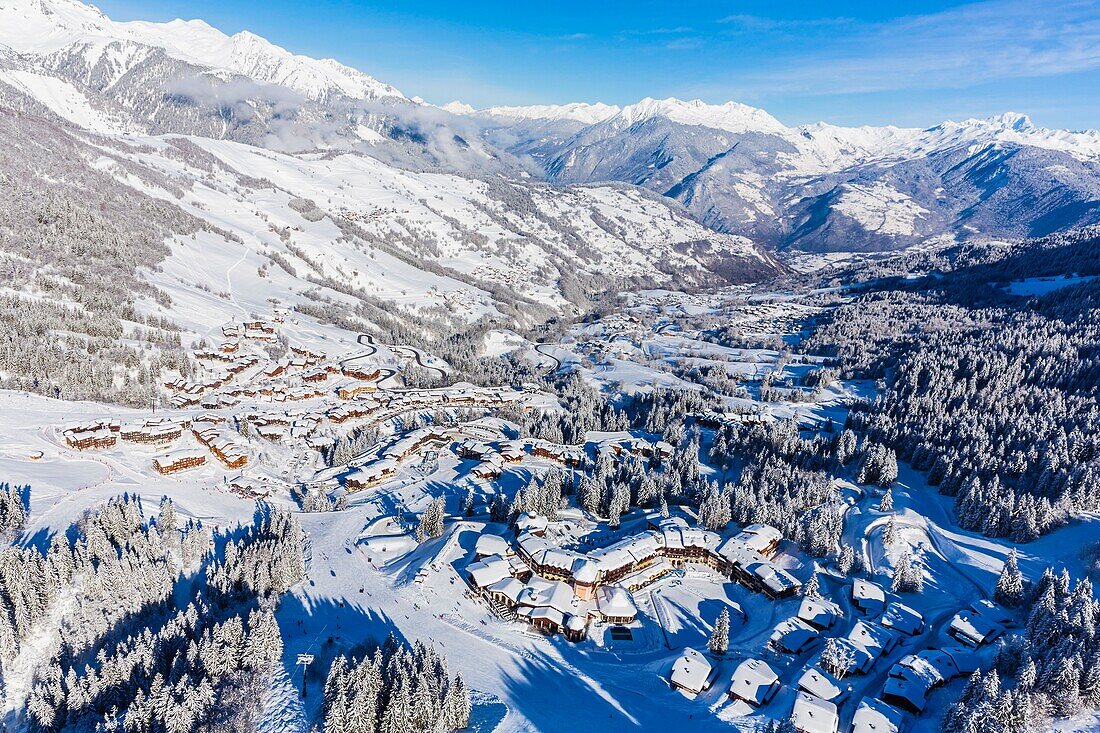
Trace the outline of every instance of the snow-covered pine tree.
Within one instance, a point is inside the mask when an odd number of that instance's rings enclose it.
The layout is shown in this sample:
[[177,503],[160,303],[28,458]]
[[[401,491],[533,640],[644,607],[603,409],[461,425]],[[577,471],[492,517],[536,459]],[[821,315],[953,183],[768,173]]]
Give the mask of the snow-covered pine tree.
[[728,608],[723,608],[716,620],[709,641],[708,646],[711,652],[719,656],[724,655],[728,650],[729,646],[730,616]]

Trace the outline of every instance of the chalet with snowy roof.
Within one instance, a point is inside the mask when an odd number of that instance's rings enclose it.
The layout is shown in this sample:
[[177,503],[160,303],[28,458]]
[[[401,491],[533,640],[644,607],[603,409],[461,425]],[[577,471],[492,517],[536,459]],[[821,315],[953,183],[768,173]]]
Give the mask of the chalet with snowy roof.
[[766,662],[762,660],[750,658],[742,661],[735,670],[731,681],[728,693],[731,699],[741,700],[754,707],[759,707],[768,703],[773,699],[780,689],[779,677],[774,668]]
[[886,603],[885,592],[882,587],[872,582],[857,578],[853,580],[852,593],[852,603],[860,610],[870,615],[877,615],[884,610]]
[[838,733],[839,718],[836,705],[832,703],[800,690],[796,694],[790,719],[795,729],[801,733]]
[[837,621],[843,617],[843,613],[838,605],[826,599],[805,597],[801,602],[797,617],[817,629],[825,630],[833,627]]
[[746,527],[734,538],[743,542],[751,549],[759,553],[766,558],[772,557],[777,551],[782,538],[782,533],[777,529],[768,525],[758,524],[752,524]]
[[532,456],[552,461],[568,467],[580,466],[584,460],[584,452],[579,449],[538,440],[532,443],[531,452]]
[[839,704],[850,694],[851,688],[844,685],[835,677],[816,666],[808,665],[798,679],[797,685],[799,689],[819,698]]
[[376,382],[368,381],[357,381],[344,383],[336,388],[336,395],[341,399],[346,400],[350,400],[360,396],[373,393],[377,391],[378,387]]
[[908,636],[913,636],[922,632],[925,627],[924,618],[920,613],[910,607],[892,600],[887,606],[879,622],[884,627]]
[[1004,632],[1004,627],[988,619],[972,609],[964,609],[956,614],[951,620],[947,634],[960,643],[975,648],[985,645],[999,638]]
[[156,470],[163,475],[170,475],[202,466],[206,461],[206,453],[197,449],[181,449],[158,456],[153,459],[153,465]]
[[116,444],[117,438],[116,434],[119,430],[118,423],[112,423],[108,421],[100,421],[91,424],[73,426],[63,431],[63,435],[66,445],[77,450],[94,450],[112,447]]
[[716,670],[708,659],[697,650],[688,647],[673,664],[670,676],[670,684],[674,689],[678,689],[693,695],[697,695],[711,686],[716,675]]
[[517,616],[528,621],[533,627],[548,634],[557,633],[563,629],[567,615],[587,612],[587,606],[583,606],[577,598],[568,584],[560,581],[549,581],[533,576],[525,588],[520,592],[517,604]]
[[865,697],[860,702],[853,716],[852,727],[852,733],[902,733],[905,721],[903,713],[879,699]]
[[597,591],[597,603],[599,613],[605,622],[613,624],[629,624],[635,621],[637,614],[637,608],[630,593],[620,586],[612,585],[603,585]]
[[530,512],[525,512],[516,518],[515,530],[517,535],[526,533],[538,537],[544,536],[549,524],[548,520],[545,516]]
[[793,654],[800,654],[810,648],[819,638],[819,630],[811,626],[799,618],[790,618],[776,625],[769,639],[770,645],[778,651]]
[[970,604],[970,608],[988,621],[1003,627],[1009,627],[1015,624],[1016,618],[1014,614],[1009,610],[986,599],[980,599]]
[[587,617],[577,614],[571,614],[566,617],[565,627],[563,631],[564,636],[569,640],[576,643],[584,640],[587,635]]
[[505,463],[519,463],[526,455],[525,442],[521,440],[512,440],[502,442],[499,448],[499,452]]
[[478,479],[485,480],[492,480],[500,477],[503,471],[503,459],[495,452],[484,461],[480,463],[471,470],[471,475]]
[[900,641],[899,635],[881,626],[859,620],[853,626],[845,638],[857,652],[855,667],[849,671],[852,673],[866,673],[878,659],[892,651]]
[[127,442],[149,445],[168,445],[181,437],[183,428],[180,423],[167,419],[155,419],[151,418],[139,422],[122,425],[120,432],[120,438]]
[[474,553],[475,560],[479,560],[494,555],[498,555],[504,557],[514,554],[511,544],[504,538],[498,535],[483,533],[479,535],[475,544]]
[[343,478],[345,488],[350,492],[360,491],[375,487],[393,475],[397,473],[397,464],[395,460],[382,458],[365,464]]
[[344,365],[341,369],[341,373],[345,376],[353,379],[371,383],[376,382],[381,375],[381,370],[377,368]]

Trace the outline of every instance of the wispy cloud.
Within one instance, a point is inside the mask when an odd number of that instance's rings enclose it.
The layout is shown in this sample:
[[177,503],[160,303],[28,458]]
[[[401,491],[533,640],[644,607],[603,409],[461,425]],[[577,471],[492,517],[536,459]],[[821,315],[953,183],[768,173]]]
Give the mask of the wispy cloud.
[[856,22],[853,18],[844,17],[805,18],[793,19],[780,19],[748,14],[735,14],[721,18],[716,22],[727,27],[727,33],[803,33],[810,30],[839,28],[845,26],[853,26]]
[[564,41],[576,41],[585,40],[591,38],[591,34],[582,32],[578,32],[557,36],[555,40]]
[[856,23],[837,18],[814,21],[785,21],[749,16],[733,16],[723,19],[728,26],[761,33],[807,32],[810,27],[794,28],[796,24],[813,23],[813,49],[792,53],[768,70],[740,75],[737,85],[747,94],[790,93],[833,94],[915,89],[963,87],[987,81],[1058,75],[1100,68],[1100,5],[1093,0],[990,0],[935,13],[909,16],[879,23]]

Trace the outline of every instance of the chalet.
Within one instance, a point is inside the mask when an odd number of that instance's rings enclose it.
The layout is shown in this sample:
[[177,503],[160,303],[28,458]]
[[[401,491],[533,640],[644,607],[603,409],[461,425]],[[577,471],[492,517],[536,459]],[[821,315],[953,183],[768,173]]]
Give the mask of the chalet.
[[723,565],[721,557],[716,553],[721,539],[716,533],[699,528],[690,527],[682,518],[674,517],[663,521],[658,524],[663,547],[663,555],[675,566],[688,562],[706,565],[716,570]]
[[923,616],[915,610],[901,603],[895,601],[888,604],[880,620],[882,626],[905,635],[912,636],[919,634],[924,630],[925,625]]
[[800,690],[796,694],[790,719],[795,729],[801,733],[838,733],[839,718],[836,705]]
[[574,643],[582,641],[586,638],[587,632],[587,622],[586,617],[578,614],[571,614],[566,617],[565,627],[563,632],[566,638]]
[[203,465],[206,461],[206,456],[203,451],[195,449],[181,449],[153,458],[153,465],[156,470],[163,475],[168,475],[192,469]]
[[819,631],[800,619],[796,618],[791,618],[777,624],[770,637],[769,642],[772,647],[782,652],[793,654],[801,654],[812,646],[819,637]]
[[376,382],[381,375],[380,369],[369,369],[364,367],[348,366],[344,365],[340,370],[343,375],[354,379],[372,383]]
[[492,480],[500,477],[503,471],[503,461],[498,454],[494,454],[485,461],[476,466],[471,470],[471,474],[476,478],[484,480]]
[[806,667],[798,680],[798,688],[823,700],[839,703],[843,701],[851,691],[851,688],[845,686],[835,677],[816,666],[811,665]]
[[759,591],[772,600],[793,595],[801,588],[801,583],[793,576],[785,570],[769,562],[751,564],[746,570],[747,577],[751,579],[750,586]]
[[592,600],[596,591],[599,569],[596,563],[588,559],[584,559],[575,564],[572,576],[573,584],[573,588],[576,595],[583,600]]
[[735,538],[766,558],[772,557],[776,552],[782,539],[782,533],[776,528],[761,524],[753,524],[744,528]]
[[907,674],[903,676],[889,676],[884,685],[882,697],[884,702],[906,711],[919,714],[924,710],[927,704],[927,695],[930,688],[918,677]]
[[507,608],[513,608],[517,605],[520,594],[525,586],[523,582],[516,578],[510,576],[501,579],[482,589],[485,594],[492,600]]
[[566,616],[580,612],[584,610],[570,587],[562,581],[549,581],[533,577],[519,595],[517,603],[517,615],[542,632],[550,634],[561,631],[565,623]]
[[713,682],[716,672],[711,662],[698,651],[688,647],[673,664],[670,676],[670,684],[674,689],[678,689],[693,695],[696,695],[709,688]]
[[882,701],[871,697],[865,697],[860,702],[853,716],[852,725],[852,733],[901,733],[904,725],[904,716],[901,712]]
[[500,555],[492,555],[467,566],[466,570],[468,578],[472,586],[479,590],[483,590],[495,584],[504,579],[512,577],[512,569],[510,563]]
[[1004,627],[989,620],[972,609],[964,609],[954,616],[947,631],[948,635],[964,645],[976,648],[999,638],[1004,632]]
[[351,400],[361,395],[373,393],[377,391],[377,383],[373,382],[351,382],[340,386],[336,389],[336,393],[339,398],[345,400]]
[[545,516],[530,512],[526,512],[517,517],[515,526],[515,530],[518,535],[526,533],[538,537],[544,536],[549,524],[548,520]]
[[396,473],[397,465],[395,461],[386,459],[378,459],[359,468],[344,478],[344,485],[347,490],[352,492],[364,490],[378,485]]
[[620,586],[610,585],[600,586],[597,592],[597,596],[599,613],[607,623],[616,624],[629,624],[635,621],[637,614],[637,609],[629,592]]
[[[860,620],[855,623],[845,638],[861,654],[857,654],[856,668],[851,670],[854,673],[865,673],[881,657],[891,652],[898,645],[900,638],[898,634],[883,627]],[[866,654],[866,662],[861,659]]]
[[839,619],[843,617],[843,613],[838,605],[825,599],[805,597],[801,602],[797,617],[814,627],[822,630],[831,628]]
[[860,610],[870,615],[877,615],[884,610],[886,603],[885,592],[880,585],[858,578],[853,581],[852,592],[852,603]]
[[778,674],[767,662],[757,659],[746,659],[739,664],[732,677],[728,693],[731,699],[741,700],[754,707],[759,707],[771,701],[780,689]]
[[526,456],[525,442],[521,440],[504,441],[500,446],[499,453],[505,463],[518,463]]
[[63,434],[66,443],[69,447],[79,450],[92,450],[113,447],[116,443],[117,435],[108,427],[98,423],[91,426],[79,426],[67,429]]
[[148,419],[138,423],[128,424],[121,427],[119,438],[125,441],[141,444],[154,445],[166,445],[173,442],[182,436],[182,427],[179,423],[165,419]]
[[484,533],[479,535],[478,539],[475,544],[474,553],[475,560],[479,560],[494,555],[498,555],[504,557],[514,554],[511,546],[508,541],[498,535]]

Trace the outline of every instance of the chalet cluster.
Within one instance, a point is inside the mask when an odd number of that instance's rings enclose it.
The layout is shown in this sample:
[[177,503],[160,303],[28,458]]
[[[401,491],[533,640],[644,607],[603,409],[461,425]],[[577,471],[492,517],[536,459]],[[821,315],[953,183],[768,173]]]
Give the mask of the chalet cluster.
[[204,419],[194,419],[191,424],[191,430],[195,438],[203,445],[227,468],[240,468],[248,463],[248,453],[246,448],[242,446],[239,436],[224,426],[224,420],[216,417],[208,417]]
[[62,434],[67,446],[77,450],[93,450],[109,448],[116,444],[121,427],[121,423],[116,420],[99,420],[70,426],[64,429]]
[[[649,529],[623,538],[609,545],[585,552],[559,547],[546,538],[546,517],[528,514],[518,518],[514,543],[493,535],[482,535],[475,548],[475,561],[466,570],[472,587],[492,604],[525,618],[519,591],[532,578],[554,585],[561,598],[568,589],[571,609],[594,603],[600,618],[617,623],[630,623],[637,614],[630,593],[641,589],[689,565],[703,565],[727,576],[750,579],[749,588],[771,594],[772,587],[760,582],[753,570],[733,565],[722,549],[732,549],[739,563],[745,546],[752,548],[759,561],[779,571],[765,556],[774,555],[782,538],[777,529],[755,524],[723,543],[718,534],[689,525],[683,518],[651,518]],[[564,608],[557,608],[563,615],[542,612],[531,619],[544,631],[570,633]],[[795,592],[800,584],[784,571],[780,571],[791,580],[775,590],[777,597]],[[617,615],[610,610],[631,610]]]
[[[837,733],[839,726],[838,706],[848,698],[852,689],[842,681],[851,675],[866,675],[907,640],[923,634],[927,627],[923,615],[889,595],[881,586],[866,580],[854,579],[851,592],[852,607],[864,616],[845,627],[842,608],[827,599],[805,597],[796,615],[777,624],[768,643],[775,653],[797,658],[804,654],[811,654],[795,679],[797,690],[791,714],[793,725],[802,733]],[[970,675],[979,665],[974,649],[997,638],[1011,616],[988,601],[980,601],[954,617],[946,633],[961,644],[932,647],[902,656],[889,670],[880,697],[863,697],[855,711],[852,730],[856,733],[896,733],[905,727],[907,713],[919,714],[926,708],[929,692],[955,678]],[[728,695],[755,708],[768,704],[780,690],[779,672],[792,666],[789,662],[777,666],[763,659],[752,658],[741,661],[732,675]],[[691,679],[707,679],[698,672]],[[817,643],[826,637],[826,645]]]
[[574,446],[562,445],[539,439],[521,439],[501,441],[494,443],[473,439],[465,440],[456,446],[455,451],[460,457],[475,460],[480,464],[470,471],[477,478],[489,480],[500,476],[506,464],[519,463],[528,455],[572,468],[583,467],[591,456],[599,457],[607,455],[617,459],[622,459],[628,456],[648,458],[654,456],[663,459],[671,455],[672,446],[663,441],[652,443],[640,438],[630,437],[618,439],[609,439],[588,444]]

